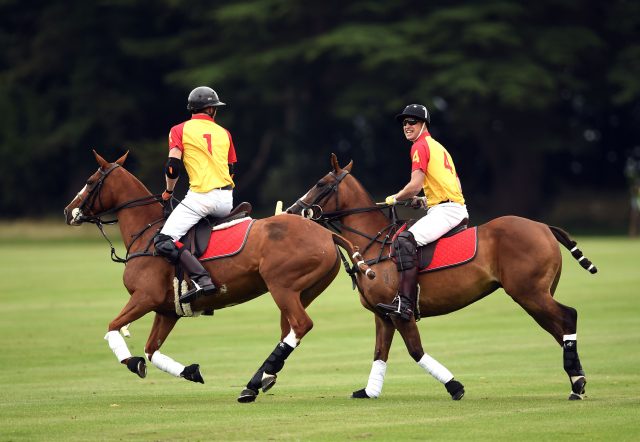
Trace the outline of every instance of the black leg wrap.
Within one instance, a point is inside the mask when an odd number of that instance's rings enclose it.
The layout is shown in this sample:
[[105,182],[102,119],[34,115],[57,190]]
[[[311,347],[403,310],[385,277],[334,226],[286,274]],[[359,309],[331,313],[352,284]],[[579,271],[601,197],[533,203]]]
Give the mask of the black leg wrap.
[[127,362],[127,368],[132,372],[136,374],[141,378],[145,378],[147,373],[146,363],[143,357],[131,357]]
[[567,373],[570,377],[577,376],[586,376],[583,370],[578,356],[577,347],[577,341],[573,340],[568,340],[563,342],[563,358],[564,368]]
[[185,367],[180,376],[185,379],[193,382],[205,384],[203,378],[199,370],[199,364],[192,364],[192,365]]
[[247,385],[247,388],[256,391],[263,387],[262,380],[264,372],[271,375],[277,374],[283,367],[285,361],[294,349],[294,348],[284,342],[280,342],[258,370],[255,373]]
[[283,368],[285,361],[292,352],[294,348],[284,342],[280,342],[271,354],[267,359],[264,364],[264,372],[271,374],[276,374]]

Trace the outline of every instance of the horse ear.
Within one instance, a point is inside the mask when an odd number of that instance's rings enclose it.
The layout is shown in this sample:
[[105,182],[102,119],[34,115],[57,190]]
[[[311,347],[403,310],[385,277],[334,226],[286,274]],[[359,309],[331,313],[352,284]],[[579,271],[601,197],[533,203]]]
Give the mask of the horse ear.
[[340,168],[339,164],[338,163],[337,156],[333,153],[331,153],[331,162],[334,172],[338,172]]
[[97,162],[101,168],[106,168],[106,167],[109,163],[101,156],[94,150],[93,149],[93,153],[95,157]]
[[344,168],[344,170],[347,170],[348,172],[352,172],[351,171],[353,164],[353,160],[351,160]]
[[122,166],[126,159],[129,153],[129,151],[128,151],[123,155],[117,160],[116,159],[116,163]]

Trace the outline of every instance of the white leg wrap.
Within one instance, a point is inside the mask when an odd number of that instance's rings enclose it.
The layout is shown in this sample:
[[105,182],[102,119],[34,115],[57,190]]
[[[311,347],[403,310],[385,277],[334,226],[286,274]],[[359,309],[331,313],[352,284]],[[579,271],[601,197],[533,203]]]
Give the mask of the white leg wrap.
[[425,353],[418,363],[418,365],[443,384],[445,384],[454,378],[453,374],[444,366],[427,354]]
[[296,337],[295,332],[291,329],[289,334],[281,341],[287,344],[293,348],[296,348],[299,342]]
[[118,331],[110,331],[105,335],[104,339],[108,341],[109,346],[117,358],[119,362],[129,358],[132,356],[123,338]]
[[577,339],[577,334],[574,334],[570,335],[563,335],[563,341],[572,340],[572,341],[576,341]]
[[368,383],[365,389],[366,394],[371,398],[377,398],[381,393],[383,385],[386,372],[387,365],[385,361],[379,360],[373,361],[371,371],[369,376]]
[[155,366],[159,369],[172,375],[180,378],[180,375],[183,371],[185,367],[171,358],[163,354],[156,350],[149,359],[152,363]]

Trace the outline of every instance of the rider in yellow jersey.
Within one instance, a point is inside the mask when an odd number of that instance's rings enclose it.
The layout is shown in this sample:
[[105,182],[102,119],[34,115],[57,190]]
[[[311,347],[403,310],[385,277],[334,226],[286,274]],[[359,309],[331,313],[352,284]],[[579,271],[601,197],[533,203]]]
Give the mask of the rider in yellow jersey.
[[427,214],[419,220],[409,229],[400,233],[393,244],[397,259],[396,264],[400,275],[399,292],[391,304],[378,304],[379,308],[388,314],[409,321],[414,315],[417,292],[417,247],[425,245],[436,240],[469,217],[462,192],[459,178],[450,154],[441,144],[431,137],[429,132],[430,116],[425,106],[418,104],[412,104],[405,107],[402,113],[396,116],[397,120],[402,122],[404,135],[412,144],[410,153],[412,168],[410,181],[399,192],[386,198],[385,203],[392,205],[399,201],[413,199],[413,203],[425,203],[417,195],[423,190],[426,199]]
[[209,274],[195,257],[177,241],[194,225],[203,217],[210,215],[220,217],[228,215],[233,206],[233,167],[236,162],[236,153],[230,133],[214,121],[217,107],[226,105],[220,101],[216,92],[209,87],[201,86],[193,90],[189,95],[187,108],[192,114],[191,119],[172,127],[169,136],[169,157],[165,167],[166,181],[166,189],[162,196],[165,201],[171,198],[183,164],[188,176],[190,187],[186,196],[170,215],[164,226],[154,240],[156,251],[174,264],[180,262],[191,278],[195,288],[183,297],[202,294],[208,295],[214,293],[216,288]]

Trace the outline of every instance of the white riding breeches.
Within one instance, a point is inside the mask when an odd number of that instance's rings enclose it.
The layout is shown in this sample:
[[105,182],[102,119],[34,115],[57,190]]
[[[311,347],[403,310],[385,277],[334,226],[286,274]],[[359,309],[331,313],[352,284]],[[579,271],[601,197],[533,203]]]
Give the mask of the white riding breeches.
[[436,205],[428,209],[427,214],[416,222],[409,230],[413,235],[419,247],[435,241],[462,222],[462,220],[470,217],[465,205],[450,202]]
[[160,233],[168,235],[177,240],[183,236],[194,225],[202,218],[208,215],[212,215],[218,217],[223,217],[229,214],[233,207],[233,190],[214,189],[206,193],[200,193],[189,190],[185,197],[170,215]]

